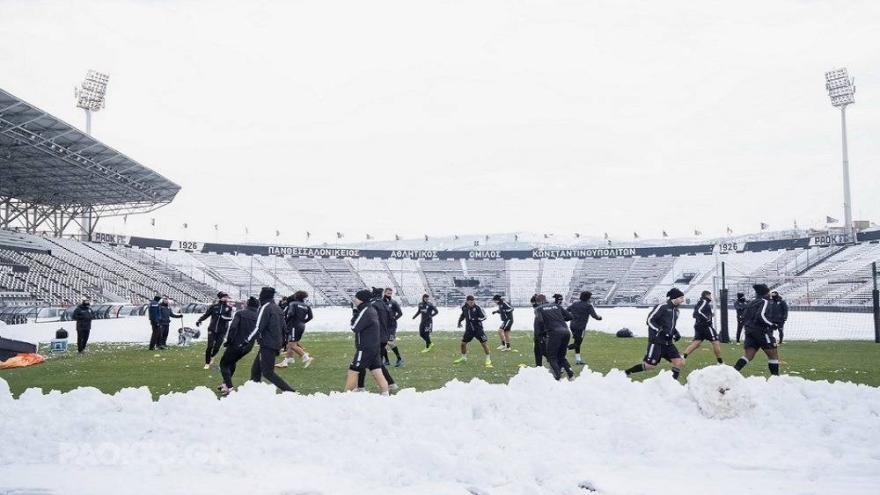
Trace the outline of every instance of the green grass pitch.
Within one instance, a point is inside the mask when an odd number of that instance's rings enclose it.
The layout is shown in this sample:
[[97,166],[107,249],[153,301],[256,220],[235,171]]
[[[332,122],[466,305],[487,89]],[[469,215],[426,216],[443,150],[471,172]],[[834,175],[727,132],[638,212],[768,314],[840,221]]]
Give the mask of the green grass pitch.
[[[29,387],[66,391],[82,386],[92,386],[110,394],[126,387],[148,386],[155,397],[171,392],[181,392],[203,385],[213,389],[221,382],[218,369],[203,370],[205,342],[199,342],[188,348],[171,347],[163,351],[149,351],[143,344],[91,344],[82,356],[74,352],[49,357],[45,363],[27,368],[0,370],[0,377],[8,382],[16,397]],[[476,341],[469,345],[469,362],[455,365],[451,362],[458,356],[460,332],[436,332],[433,337],[435,345],[430,353],[420,353],[424,342],[414,333],[399,333],[399,345],[406,362],[403,368],[390,368],[392,374],[402,388],[413,387],[418,390],[435,389],[453,379],[464,381],[477,378],[494,383],[503,383],[516,373],[521,365],[534,365],[531,332],[513,332],[512,344],[516,352],[497,352],[498,336],[489,334],[494,369],[483,368],[483,350]],[[849,341],[826,341],[820,342],[790,341],[780,347],[781,373],[813,380],[848,381],[876,386],[880,385],[880,345],[869,342]],[[351,333],[306,333],[303,343],[316,360],[305,370],[299,361],[278,373],[302,393],[324,393],[341,390],[353,350]],[[611,335],[589,332],[584,344],[583,355],[592,370],[604,373],[613,368],[624,369],[640,361],[645,351],[646,340],[642,338],[620,339]],[[714,356],[709,345],[705,344],[688,359],[682,379],[691,371],[714,363]],[[766,358],[761,352],[744,371],[746,375],[767,375]],[[240,361],[234,380],[237,386],[249,377],[250,365],[254,356],[253,352]],[[731,365],[741,354],[743,349],[733,344],[723,344],[724,361]],[[654,376],[657,370],[634,376],[639,380]],[[681,352],[688,343],[684,339],[677,344]],[[568,358],[574,362],[572,350]]]

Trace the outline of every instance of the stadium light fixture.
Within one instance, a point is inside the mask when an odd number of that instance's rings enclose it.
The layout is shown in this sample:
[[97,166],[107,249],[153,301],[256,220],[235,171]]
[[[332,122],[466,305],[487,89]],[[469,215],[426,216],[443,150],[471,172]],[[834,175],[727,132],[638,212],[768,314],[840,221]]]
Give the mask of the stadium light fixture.
[[96,112],[104,108],[105,104],[105,98],[109,75],[90,69],[88,71],[84,80],[75,92],[76,100],[76,106],[83,109],[86,114],[86,133],[91,136],[91,113]]
[[833,107],[840,108],[841,114],[842,146],[843,179],[844,195],[844,228],[848,242],[854,242],[855,238],[853,228],[848,157],[846,123],[846,106],[854,103],[855,88],[854,79],[850,77],[846,68],[841,68],[825,72],[826,88]]

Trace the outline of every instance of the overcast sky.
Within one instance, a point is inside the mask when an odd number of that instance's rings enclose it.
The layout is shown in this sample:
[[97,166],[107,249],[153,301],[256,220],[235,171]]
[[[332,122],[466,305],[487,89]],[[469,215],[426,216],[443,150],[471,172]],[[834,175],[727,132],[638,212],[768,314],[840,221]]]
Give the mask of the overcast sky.
[[855,219],[880,220],[880,2],[874,1],[430,1],[70,1],[0,0],[0,87],[80,127],[84,115],[74,107],[73,88],[89,68],[110,72],[107,108],[93,118],[94,136],[183,186],[174,203],[150,215],[102,221],[99,231],[198,240],[243,241],[246,224],[250,241],[280,242],[302,244],[307,229],[319,240],[330,240],[337,230],[358,241],[368,232],[379,238],[523,231],[568,234],[657,237],[663,228],[673,236],[688,236],[695,228],[719,236],[728,225],[738,233],[757,230],[762,221],[776,228],[823,225],[826,214],[842,219],[839,111],[830,106],[824,86],[824,71],[845,65],[856,78],[856,104],[847,111]]

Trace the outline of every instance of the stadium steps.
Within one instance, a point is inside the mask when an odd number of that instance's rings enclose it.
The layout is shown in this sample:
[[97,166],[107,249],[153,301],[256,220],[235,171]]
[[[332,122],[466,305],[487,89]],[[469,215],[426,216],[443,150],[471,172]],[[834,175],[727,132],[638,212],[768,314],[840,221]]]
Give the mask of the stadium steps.
[[809,258],[807,258],[808,264],[802,269],[795,271],[794,275],[799,276],[805,275],[808,272],[819,265],[827,259],[845,250],[849,246],[836,246],[822,251],[821,250],[819,255],[810,262]]

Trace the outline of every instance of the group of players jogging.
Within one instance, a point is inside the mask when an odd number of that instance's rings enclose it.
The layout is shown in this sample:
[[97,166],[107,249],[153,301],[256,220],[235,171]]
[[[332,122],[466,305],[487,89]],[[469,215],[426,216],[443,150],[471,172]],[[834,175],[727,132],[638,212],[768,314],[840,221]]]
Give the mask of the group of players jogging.
[[[251,297],[243,311],[233,312],[227,293],[221,293],[196,324],[210,318],[204,369],[209,369],[222,344],[227,348],[219,365],[223,380],[219,390],[225,395],[232,389],[231,379],[236,363],[258,342],[261,348],[251,368],[251,379],[258,382],[264,377],[284,391],[294,391],[272,368],[284,368],[295,362],[297,355],[307,368],[314,360],[301,343],[307,323],[314,318],[306,291],[299,291],[275,304],[273,288],[265,287],[258,298]],[[352,299],[351,328],[355,335],[355,354],[350,364],[345,390],[365,390],[365,379],[368,371],[383,394],[398,389],[390,371],[389,350],[395,354],[394,367],[403,367],[405,361],[396,343],[397,321],[404,315],[400,306],[393,298],[393,288],[359,290]],[[534,314],[533,350],[536,367],[541,367],[546,360],[555,379],[574,379],[574,372],[567,358],[569,349],[575,352],[575,365],[585,365],[581,351],[589,318],[601,320],[591,302],[592,292],[582,291],[577,302],[565,307],[563,295],[555,294],[550,302],[544,294],[534,294],[531,299]],[[642,361],[626,370],[627,375],[654,368],[664,359],[670,362],[673,377],[677,380],[689,354],[706,341],[711,344],[718,363],[723,363],[718,334],[714,327],[713,297],[710,291],[703,291],[693,310],[694,338],[682,354],[674,344],[682,337],[678,330],[679,306],[686,302],[682,290],[671,288],[666,295],[666,301],[652,307],[647,318],[648,336],[647,350]],[[781,331],[787,317],[787,304],[764,284],[753,285],[756,297],[748,302],[740,292],[735,305],[738,323],[737,343],[744,329],[744,353],[734,365],[740,371],[762,349],[767,356],[770,374],[779,375],[777,343],[772,331]],[[469,294],[458,318],[458,327],[464,329],[460,345],[460,356],[452,362],[458,364],[466,362],[468,344],[476,338],[485,354],[485,368],[492,368],[491,352],[484,326],[487,314]],[[432,352],[433,319],[439,311],[425,293],[412,318],[420,318],[419,334],[425,343],[421,353]],[[498,352],[510,352],[514,307],[497,294],[492,299],[500,319]],[[283,350],[284,356],[279,363],[274,360]]]

